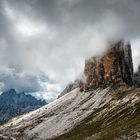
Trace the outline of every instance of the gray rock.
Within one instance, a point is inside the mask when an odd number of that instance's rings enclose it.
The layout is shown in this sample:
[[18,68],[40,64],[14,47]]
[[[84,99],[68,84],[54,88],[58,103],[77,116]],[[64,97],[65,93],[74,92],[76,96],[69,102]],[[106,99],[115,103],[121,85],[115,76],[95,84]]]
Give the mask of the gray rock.
[[82,80],[76,80],[72,83],[68,84],[64,90],[62,91],[58,97],[59,98],[69,92],[79,87],[82,91],[83,85],[83,84]]

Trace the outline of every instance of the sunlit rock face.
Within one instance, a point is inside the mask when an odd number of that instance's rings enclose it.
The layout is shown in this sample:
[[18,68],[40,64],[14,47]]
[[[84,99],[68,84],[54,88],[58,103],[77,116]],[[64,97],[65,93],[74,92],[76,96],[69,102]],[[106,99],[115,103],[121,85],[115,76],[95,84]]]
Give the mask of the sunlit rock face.
[[85,61],[84,76],[85,74],[84,88],[85,92],[87,90],[89,90],[100,85],[107,85],[111,83],[116,83],[120,82],[125,83],[130,86],[134,85],[133,84],[133,66],[131,49],[131,45],[130,44],[126,44],[122,41],[120,41],[118,42],[110,45],[103,55],[99,57],[93,57]]
[[80,80],[76,80],[75,82],[71,83],[68,85],[66,87],[62,92],[59,97],[63,96],[64,95],[69,92],[78,87],[82,90],[86,91],[90,90],[99,86],[105,86],[111,84],[120,83],[124,83],[130,86],[134,85],[133,84],[133,68],[132,55],[130,42],[126,44],[124,41],[118,41],[117,43],[113,43],[108,46],[108,47],[102,55],[97,57],[92,57],[86,60],[85,61],[84,75],[84,79]]

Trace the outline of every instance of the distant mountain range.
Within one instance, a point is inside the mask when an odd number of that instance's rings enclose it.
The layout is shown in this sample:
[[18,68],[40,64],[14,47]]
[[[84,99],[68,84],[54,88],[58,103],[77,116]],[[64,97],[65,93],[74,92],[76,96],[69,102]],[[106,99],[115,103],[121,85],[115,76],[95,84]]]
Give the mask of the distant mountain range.
[[24,113],[26,113],[33,110],[38,108],[46,104],[47,104],[46,101],[39,100],[34,97],[30,95],[26,95],[24,92],[20,93],[18,93],[14,90],[16,89],[10,89],[10,90],[3,92],[0,96],[0,121],[4,121],[12,118],[18,115],[20,115]]

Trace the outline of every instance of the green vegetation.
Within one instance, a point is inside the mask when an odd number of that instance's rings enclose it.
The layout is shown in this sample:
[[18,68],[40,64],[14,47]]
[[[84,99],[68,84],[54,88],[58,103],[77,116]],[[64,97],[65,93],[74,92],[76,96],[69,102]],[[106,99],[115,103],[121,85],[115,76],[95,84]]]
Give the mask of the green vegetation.
[[[100,109],[96,110],[96,112],[95,112],[84,120],[78,125],[69,132],[51,140],[114,140],[117,138],[119,138],[126,135],[131,137],[131,136],[135,134],[135,132],[140,132],[140,102],[139,102],[132,106],[128,105],[128,103],[126,104],[117,105],[116,107],[112,108],[109,105]],[[113,86],[110,92],[111,92],[111,96],[116,100],[121,99],[127,95],[127,94],[131,94],[136,93],[140,94],[140,89],[127,87],[128,86]]]

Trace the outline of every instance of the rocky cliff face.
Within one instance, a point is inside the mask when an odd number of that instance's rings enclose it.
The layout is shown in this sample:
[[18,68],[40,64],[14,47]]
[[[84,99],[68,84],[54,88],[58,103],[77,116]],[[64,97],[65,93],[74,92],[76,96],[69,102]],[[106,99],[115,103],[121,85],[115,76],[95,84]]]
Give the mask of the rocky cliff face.
[[119,41],[118,43],[110,45],[110,47],[104,52],[103,56],[99,57],[93,57],[85,61],[85,66],[84,73],[85,77],[84,88],[85,91],[101,85],[107,85],[111,83],[116,83],[121,82],[125,83],[130,86],[134,85],[133,84],[133,68],[132,57],[131,48],[130,44],[126,44],[122,41]]
[[73,82],[67,85],[66,87],[61,93],[58,97],[59,98],[69,92],[79,87],[81,90],[83,88],[83,84],[82,80],[78,79]]
[[134,77],[133,78],[134,84],[136,87],[140,87],[140,67],[139,65],[138,70],[135,74],[134,72]]
[[115,83],[122,82],[120,83],[125,83],[130,86],[134,85],[133,84],[133,66],[132,57],[131,46],[129,43],[127,44],[126,45],[124,41],[119,41],[119,42],[111,44],[101,57],[92,57],[89,59],[85,61],[85,65],[84,72],[85,79],[83,80],[77,80],[74,82],[69,84],[63,91],[60,95],[59,97],[63,96],[64,95],[69,92],[78,87],[82,90],[87,91],[99,86],[103,86]]

